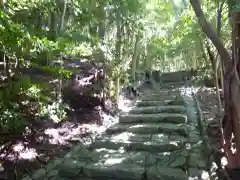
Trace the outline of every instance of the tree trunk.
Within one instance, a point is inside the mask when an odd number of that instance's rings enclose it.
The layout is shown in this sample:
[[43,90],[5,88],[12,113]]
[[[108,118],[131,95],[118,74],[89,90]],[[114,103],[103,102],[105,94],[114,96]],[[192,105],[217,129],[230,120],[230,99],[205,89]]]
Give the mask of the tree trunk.
[[140,32],[138,32],[138,35],[137,33],[136,38],[134,50],[132,60],[132,77],[133,83],[135,82],[136,78],[136,76],[135,78],[136,72],[137,60],[139,53],[139,48],[140,36]]
[[[119,10],[117,8],[116,17],[116,30],[117,28],[116,37],[115,54],[115,61],[117,66],[119,66],[121,59],[121,39],[122,41],[121,34],[121,23]],[[116,86],[116,97],[118,103],[119,100],[120,84],[119,85],[120,79],[120,71],[118,67],[117,69],[117,75],[115,84]]]
[[[239,80],[240,68],[239,57],[240,59],[239,50],[239,43],[238,39],[240,38],[240,24],[238,24],[240,19],[239,13],[235,13],[231,15],[233,22],[232,41],[233,39],[233,56],[232,58],[215,32],[206,19],[201,8],[201,6],[198,0],[189,0],[192,6],[199,21],[199,23],[202,29],[215,46],[221,58],[224,62],[224,67],[227,69],[224,73],[224,98],[225,102],[224,111],[224,115],[222,121],[222,131],[224,147],[224,151],[227,157],[228,162],[227,166],[232,169],[240,168],[240,123],[240,97]],[[235,142],[235,146],[233,146],[232,135],[234,136]]]
[[63,9],[62,17],[61,18],[60,31],[64,30],[65,18],[67,6],[67,0],[64,0]]
[[199,39],[200,47],[202,52],[202,56],[204,59],[207,66],[208,64],[208,59],[205,51],[204,44],[204,43],[201,38],[203,38],[199,35],[197,36]]

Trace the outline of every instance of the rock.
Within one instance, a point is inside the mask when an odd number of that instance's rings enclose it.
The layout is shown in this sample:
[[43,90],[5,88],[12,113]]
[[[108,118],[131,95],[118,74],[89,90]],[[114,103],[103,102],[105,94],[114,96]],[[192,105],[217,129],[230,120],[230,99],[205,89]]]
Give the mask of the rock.
[[143,124],[138,124],[129,126],[126,130],[127,132],[137,134],[153,134],[158,133],[159,125],[158,123],[152,123],[154,124],[146,123],[141,123]]
[[87,163],[79,161],[72,159],[66,159],[63,163],[59,168],[59,174],[61,177],[72,178],[76,177],[82,172],[83,168],[86,164]]
[[57,177],[58,175],[58,170],[56,169],[51,171],[47,174],[47,178]]
[[73,149],[65,155],[64,159],[70,159],[78,161],[82,161],[87,162],[91,161],[91,153],[87,148],[83,148],[82,145],[75,145],[77,146],[73,147]]
[[56,159],[48,163],[47,168],[46,166],[46,171],[49,172],[53,170],[54,168],[58,168],[58,166],[62,164],[63,160],[62,158],[56,158]]
[[153,101],[158,100],[156,101],[166,100],[164,101],[169,100],[176,100],[179,96],[174,95],[170,96],[171,95],[166,95],[164,96],[151,96],[147,97],[143,96],[141,99],[141,101]]
[[135,114],[147,114],[164,113],[185,113],[186,110],[184,106],[180,106],[174,105],[176,106],[155,106],[141,107],[135,108],[128,113]]
[[152,167],[147,169],[147,171],[146,175],[148,180],[188,180],[188,176],[187,175],[182,169],[178,168],[172,168],[162,167],[154,166]]
[[209,168],[207,166],[206,159],[203,159],[203,157],[201,153],[200,154],[192,153],[190,152],[188,164],[189,167],[196,168],[205,169]]
[[189,142],[192,143],[197,143],[201,141],[202,141],[202,137],[201,137],[199,132],[197,132],[196,128],[195,131],[190,131],[189,134],[190,138],[191,137]]
[[119,118],[119,122],[122,123],[155,123],[159,122],[174,123],[180,124],[181,123],[185,123],[187,122],[187,118],[185,115],[181,114],[166,113],[162,113],[160,114],[135,114],[121,115]]
[[147,156],[146,163],[148,167],[149,167],[153,165],[161,167],[169,167],[173,168],[184,167],[186,162],[187,152],[183,149],[179,150],[170,152],[159,153],[155,154],[150,154]]
[[159,128],[158,132],[161,133],[174,134],[178,134],[182,136],[187,137],[188,135],[188,128],[186,124],[177,124],[179,125],[168,123],[159,123]]
[[114,179],[117,177],[118,179],[125,180],[141,180],[144,174],[144,168],[137,165],[129,164],[123,164],[119,163],[121,164],[117,164],[110,166],[104,166],[104,164],[90,164],[84,167],[84,169],[83,173],[86,177],[97,178],[102,179],[100,178],[108,179],[110,178]]
[[44,179],[44,178],[46,174],[46,170],[44,169],[40,169],[38,170],[33,174],[32,178],[35,180],[37,180]]
[[25,177],[21,180],[31,180],[33,179],[28,176]]
[[187,126],[184,124],[178,124],[178,125],[170,123],[142,123],[140,124],[118,124],[111,127],[106,130],[107,135],[108,134],[112,134],[125,132],[141,134],[153,134],[160,133],[175,134],[179,134],[183,136],[187,136],[188,134]]
[[188,168],[188,173],[191,178],[199,178],[197,177],[201,176],[201,170],[197,168]]
[[138,107],[149,106],[156,106],[163,105],[161,106],[172,105],[184,105],[184,101],[182,100],[149,100],[145,101],[137,101],[137,105]]
[[172,151],[180,149],[182,145],[181,142],[177,143],[173,144],[175,143],[170,144],[171,140],[168,139],[168,136],[165,135],[163,139],[155,142],[153,141],[147,141],[146,137],[147,138],[151,137],[149,135],[143,136],[145,135],[136,135],[129,133],[123,133],[121,134],[117,134],[111,137],[107,137],[105,136],[101,138],[103,139],[97,139],[91,146],[92,149],[99,148],[115,149],[124,148],[127,150],[132,151],[143,151],[155,153]]
[[154,134],[153,136],[152,134],[151,141],[152,142],[158,144],[173,144],[177,146],[183,146],[187,141],[187,139],[185,137],[181,136],[174,135],[158,134]]
[[130,125],[126,124],[116,124],[112,126],[107,129],[106,132],[108,134],[120,133],[126,131]]

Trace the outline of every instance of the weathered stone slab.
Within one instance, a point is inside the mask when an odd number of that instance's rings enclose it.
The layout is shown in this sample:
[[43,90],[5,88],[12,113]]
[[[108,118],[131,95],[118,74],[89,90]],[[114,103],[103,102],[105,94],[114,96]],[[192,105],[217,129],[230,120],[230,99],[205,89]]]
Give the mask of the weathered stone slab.
[[175,88],[180,86],[184,86],[185,85],[185,81],[178,81],[180,82],[168,83],[163,83],[161,87],[165,89],[170,89]]
[[132,141],[135,142],[145,142],[147,141],[148,143],[151,139],[151,134],[136,134],[132,133],[125,132],[121,133],[112,135],[103,135],[103,136],[96,139],[97,140],[110,140],[114,142],[128,142],[126,141],[130,142]]
[[187,121],[187,116],[182,114],[164,113],[160,113],[162,114],[135,114],[121,115],[119,118],[119,122],[122,123],[155,123],[159,122],[174,123],[180,124],[181,123],[186,123]]
[[147,101],[137,101],[137,104],[135,104],[139,107],[150,106],[156,106],[163,105],[161,106],[172,105],[183,105],[185,104],[184,100],[149,100]]
[[115,179],[117,177],[118,179],[125,180],[141,180],[143,176],[145,171],[144,168],[138,165],[132,164],[121,164],[121,163],[113,165],[107,165],[103,163],[97,164],[95,162],[84,167],[83,172],[84,176],[88,177],[93,178]]
[[[127,129],[132,125],[130,124],[116,124],[112,126],[107,129],[106,132],[108,134],[120,133],[126,131],[127,131]],[[135,125],[137,124],[132,124]]]
[[38,170],[33,174],[32,178],[33,180],[37,180],[44,179],[45,175],[46,177],[47,171],[43,168]]
[[57,158],[53,160],[48,163],[46,167],[46,171],[49,172],[55,169],[56,169],[63,163],[64,159],[62,158]]
[[[98,148],[117,149],[123,148],[132,151],[144,151],[154,153],[165,152],[169,152],[180,149],[183,145],[181,141],[177,141],[174,139],[169,139],[167,135],[163,135],[163,137],[161,137],[160,136],[161,140],[158,140],[157,139],[155,143],[154,140],[150,141],[151,139],[151,135],[137,135],[130,133],[121,133],[112,137],[108,136],[108,137],[105,136],[100,139],[99,137],[94,143],[91,144],[91,148],[94,149]],[[176,143],[171,143],[171,142],[175,142]],[[157,138],[159,139],[159,137],[155,137]]]
[[59,170],[57,169],[53,169],[52,171],[48,172],[47,177],[46,175],[46,179],[51,179],[55,177],[58,177],[59,175]]
[[134,152],[136,151],[128,152],[123,149],[114,150],[110,149],[102,148],[100,149],[95,149],[93,152],[93,154],[97,154],[101,157],[101,161],[96,162],[98,163],[102,163],[107,166],[111,165],[120,164],[118,163],[125,164],[134,164],[143,167],[145,166],[146,156],[150,153],[144,152]]
[[118,124],[111,127],[106,130],[106,133],[109,134],[113,134],[117,133],[126,132],[140,134],[149,134],[164,133],[173,134],[171,133],[178,134],[179,134],[183,136],[188,136],[188,130],[186,125],[185,124],[181,124],[163,123],[148,123],[132,124],[128,124],[124,123],[126,124]]
[[159,134],[155,134],[151,136],[151,142],[153,142],[157,144],[160,143],[164,143],[168,142],[170,144],[174,144],[178,146],[182,145],[188,141],[188,139],[182,136],[174,135]]
[[154,154],[149,154],[147,157],[146,161],[147,167],[149,167],[153,165],[161,167],[168,167],[175,168],[184,167],[184,166],[186,162],[187,153],[185,149],[180,149],[180,150],[169,152],[160,153]]
[[208,168],[207,163],[207,162],[209,158],[210,157],[206,157],[206,154],[203,153],[206,152],[205,145],[204,147],[203,143],[197,143],[199,144],[192,145],[192,146],[189,152],[188,165],[188,167],[201,169],[203,170]]
[[188,180],[188,176],[187,175],[182,169],[178,168],[172,168],[164,167],[154,166],[148,169],[146,175],[148,180]]
[[159,133],[177,134],[179,134],[186,137],[188,136],[188,128],[186,124],[180,124],[164,123],[159,123],[158,130]]
[[154,134],[158,133],[159,125],[159,123],[143,123],[141,124],[137,124],[129,126],[128,129],[125,130],[128,132],[138,134]]
[[111,149],[118,149],[123,147],[124,149],[127,145],[128,147],[129,142],[122,142],[107,140],[97,140],[91,144],[90,147],[92,149],[102,148]]
[[172,100],[181,99],[181,97],[176,95],[164,95],[160,96],[145,96],[141,97],[141,100],[144,101],[159,100]]
[[145,98],[146,99],[150,97],[150,98],[153,97],[160,98],[158,97],[173,96],[179,96],[182,94],[178,91],[168,91],[154,92],[155,91],[147,93],[146,92],[142,93],[140,93],[140,96]]
[[202,136],[201,138],[200,132],[196,131],[198,130],[196,128],[195,131],[190,131],[189,134],[190,138],[191,137],[189,142],[193,144],[196,143],[197,143],[201,141],[202,141]]
[[192,168],[206,169],[208,168],[206,159],[209,157],[204,157],[203,152],[192,152],[190,151],[188,163],[188,166]]
[[90,152],[87,148],[83,148],[82,145],[75,145],[77,146],[73,147],[73,149],[64,156],[64,159],[70,159],[78,161],[91,162],[93,158],[91,151]]
[[81,173],[82,173],[84,165],[85,167],[87,163],[85,162],[72,159],[65,159],[63,163],[60,167],[58,172],[60,176],[66,178],[64,177],[69,178],[75,178]]
[[155,106],[141,107],[137,107],[131,110],[129,113],[134,114],[147,114],[164,113],[185,113],[186,109],[184,106],[178,105],[174,105],[172,106]]

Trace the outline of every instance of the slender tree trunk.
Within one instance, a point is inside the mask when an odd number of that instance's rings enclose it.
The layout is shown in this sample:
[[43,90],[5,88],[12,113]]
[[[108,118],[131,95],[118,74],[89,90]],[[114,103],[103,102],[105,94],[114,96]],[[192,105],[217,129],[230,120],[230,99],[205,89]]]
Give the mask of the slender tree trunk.
[[[117,17],[116,20],[116,29],[117,27],[116,37],[115,54],[115,61],[117,66],[119,66],[121,58],[121,38],[122,40],[121,35],[121,26],[119,10],[117,8],[116,17]],[[120,85],[120,71],[118,67],[117,69],[117,75],[115,84],[116,86],[116,96],[117,102],[119,101]]]
[[201,46],[202,55],[205,61],[206,65],[208,65],[208,60],[206,52],[205,53],[204,43],[201,38],[203,37],[199,36],[201,35],[197,36],[199,38],[200,48]]
[[64,0],[63,11],[61,19],[60,30],[61,32],[64,28],[65,20],[66,11],[67,7],[67,0]]
[[134,50],[132,60],[132,79],[134,83],[136,79],[135,75],[136,77],[136,72],[137,60],[139,53],[139,46],[140,36],[140,32],[138,32],[138,35],[137,33],[136,38]]

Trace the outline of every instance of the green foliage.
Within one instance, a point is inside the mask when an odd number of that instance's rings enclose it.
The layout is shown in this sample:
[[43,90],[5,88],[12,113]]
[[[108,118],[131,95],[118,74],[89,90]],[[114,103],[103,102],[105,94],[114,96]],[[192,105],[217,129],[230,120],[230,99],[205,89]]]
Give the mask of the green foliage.
[[[193,11],[185,1],[180,1],[151,0],[147,1],[143,0],[125,0],[121,1],[113,0],[90,1],[66,0],[60,1],[54,0],[50,1],[40,0],[34,0],[30,1],[22,0],[12,0],[7,3],[1,3],[0,18],[0,50],[7,58],[9,69],[15,72],[15,66],[40,69],[49,75],[59,79],[70,78],[71,72],[64,69],[59,65],[52,65],[54,61],[62,62],[65,57],[93,56],[95,63],[104,63],[109,69],[108,75],[109,81],[109,91],[112,96],[116,97],[118,92],[116,84],[120,78],[121,85],[129,83],[131,64],[137,34],[140,35],[138,60],[137,65],[137,71],[153,69],[164,71],[174,71],[194,67],[199,68],[206,67],[209,63],[204,57],[205,50],[203,46],[206,39],[201,32]],[[26,118],[26,113],[20,108],[23,108],[22,102],[28,101],[39,106],[35,113],[35,117],[43,117],[52,119],[55,121],[60,121],[64,115],[65,106],[58,100],[59,92],[55,90],[55,94],[52,95],[53,88],[39,80],[38,82],[34,81],[32,77],[28,78],[19,77],[17,73],[17,80],[9,81],[0,89],[1,105],[0,109],[1,117],[0,128],[5,128],[6,131],[11,131],[7,127],[13,131],[21,131],[24,127],[24,122]],[[220,1],[204,1],[202,5],[212,26],[216,28],[216,12]],[[223,40],[226,44],[230,42],[228,18],[228,14],[224,10],[222,24],[223,26],[221,34]],[[235,12],[239,6],[234,6]],[[120,29],[117,35],[117,25]],[[215,51],[211,45],[211,50]]]

